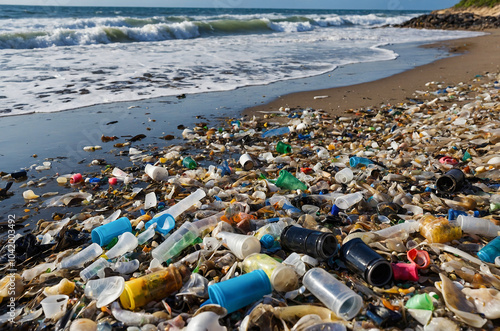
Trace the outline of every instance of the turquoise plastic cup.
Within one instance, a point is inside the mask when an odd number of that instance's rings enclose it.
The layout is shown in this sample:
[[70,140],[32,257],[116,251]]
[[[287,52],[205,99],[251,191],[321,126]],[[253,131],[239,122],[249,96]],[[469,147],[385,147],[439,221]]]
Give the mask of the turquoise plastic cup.
[[93,229],[91,233],[92,242],[99,244],[101,246],[105,246],[110,243],[112,239],[126,232],[132,232],[132,226],[130,220],[126,217],[122,217],[114,221]]
[[281,170],[279,174],[280,175],[275,184],[277,186],[280,188],[288,190],[295,190],[299,189],[303,191],[307,189],[307,185],[302,182],[286,170]]
[[217,304],[227,309],[227,313],[231,313],[248,305],[260,299],[265,295],[272,293],[272,286],[268,276],[264,271],[259,269],[251,272],[219,283],[213,284],[208,287],[209,299],[201,305],[212,304]]

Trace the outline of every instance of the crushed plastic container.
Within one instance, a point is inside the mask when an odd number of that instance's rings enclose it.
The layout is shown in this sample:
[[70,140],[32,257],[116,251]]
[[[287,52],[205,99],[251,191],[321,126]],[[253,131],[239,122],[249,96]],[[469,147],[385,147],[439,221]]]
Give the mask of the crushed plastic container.
[[257,270],[263,270],[269,278],[274,289],[280,292],[287,292],[296,289],[298,286],[298,278],[294,270],[291,268],[282,264],[273,258],[266,254],[253,254],[246,257],[243,262],[243,270],[247,273]]

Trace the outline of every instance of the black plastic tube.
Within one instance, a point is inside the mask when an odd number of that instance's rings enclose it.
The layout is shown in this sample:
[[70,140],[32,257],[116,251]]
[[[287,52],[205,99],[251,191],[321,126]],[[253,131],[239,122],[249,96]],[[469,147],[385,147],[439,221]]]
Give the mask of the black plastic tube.
[[450,170],[442,176],[436,180],[436,187],[439,191],[443,192],[450,193],[454,192],[462,187],[465,181],[465,174],[459,169],[454,168]]
[[363,278],[370,284],[374,286],[382,286],[390,282],[393,274],[391,264],[366,244],[359,238],[355,238],[350,240],[341,247],[340,252],[340,258],[347,266],[352,271],[362,275]]
[[299,253],[304,253],[313,257],[323,259],[327,259],[336,255],[338,251],[338,244],[334,234],[293,226],[288,226],[281,232],[281,244],[282,248]]

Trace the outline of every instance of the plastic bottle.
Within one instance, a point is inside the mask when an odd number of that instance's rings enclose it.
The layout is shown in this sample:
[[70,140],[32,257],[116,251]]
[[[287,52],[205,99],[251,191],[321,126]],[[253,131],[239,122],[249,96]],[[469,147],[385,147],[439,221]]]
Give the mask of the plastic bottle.
[[107,260],[101,257],[102,258],[99,258],[87,267],[80,272],[80,277],[84,283],[96,276],[100,277],[98,278],[102,278],[105,276],[104,271],[105,267],[110,267],[111,265]]
[[224,245],[230,249],[239,259],[243,259],[252,254],[260,252],[261,246],[259,239],[253,236],[239,234],[227,232],[220,232],[216,235],[223,240]]
[[406,234],[410,234],[418,231],[420,227],[420,222],[418,221],[406,221],[406,222],[394,225],[390,227],[380,230],[372,232],[385,238],[387,238],[399,236],[404,233]]
[[139,260],[135,259],[134,260],[128,261],[117,261],[112,268],[114,271],[120,274],[124,275],[129,274],[135,271],[139,268],[140,264]]
[[353,157],[349,158],[349,163],[350,167],[354,168],[358,166],[359,165],[364,165],[366,166],[374,163],[370,159],[362,157]]
[[264,254],[253,254],[246,257],[243,262],[243,270],[247,273],[260,269],[264,271],[269,278],[274,289],[280,292],[286,292],[297,289],[298,285],[298,279],[297,275],[293,269],[280,263],[268,255]]
[[189,156],[187,157],[185,157],[182,161],[182,165],[187,168],[192,170],[197,168],[197,164],[196,161]]
[[141,307],[154,300],[160,300],[179,290],[183,286],[183,281],[189,274],[189,270],[183,265],[176,267],[172,265],[167,268],[125,282],[123,291],[120,297],[121,305],[126,309],[134,310],[135,309]]
[[340,258],[351,270],[360,274],[370,284],[374,286],[382,286],[388,283],[392,277],[392,269],[391,264],[366,244],[359,238],[354,238],[343,244],[340,250]]
[[290,127],[281,127],[279,128],[271,129],[266,131],[262,133],[261,137],[263,138],[286,134],[291,132],[292,130],[291,131]]
[[500,231],[500,226],[497,225],[486,219],[473,217],[469,216],[459,215],[456,222],[461,228],[464,233],[471,234],[480,235],[488,237],[494,237],[498,236],[498,232]]
[[443,192],[450,193],[454,192],[462,187],[465,182],[465,174],[459,169],[454,168],[450,170],[445,174],[436,180],[436,187],[439,191]]
[[93,242],[101,246],[105,246],[109,244],[113,238],[117,237],[122,234],[126,232],[132,232],[132,227],[131,223],[129,219],[125,217],[121,217],[121,218],[96,228],[92,230],[91,235]]
[[292,150],[291,145],[284,143],[281,141],[279,141],[276,146],[276,151],[280,154],[287,154],[292,152]]
[[276,181],[276,186],[283,189],[288,190],[295,190],[299,189],[303,191],[307,189],[307,185],[302,182],[286,170],[281,170],[279,174],[279,178]]
[[338,316],[346,320],[350,320],[356,316],[363,306],[363,299],[348,287],[326,271],[319,268],[313,268],[306,273],[303,278],[303,285],[328,308],[334,312]]
[[101,255],[103,252],[102,248],[96,243],[94,243],[72,256],[68,257],[62,260],[60,264],[60,268],[64,269],[71,268],[76,268],[81,266],[85,264],[85,263],[94,259]]
[[289,224],[288,224],[281,220],[277,222],[269,223],[258,229],[255,235],[258,239],[261,239],[264,235],[269,234],[275,239],[279,240],[283,231]]
[[116,167],[115,167],[112,172],[112,175],[119,180],[125,182],[123,183],[128,184],[133,181],[133,176]]
[[291,225],[284,229],[281,235],[281,244],[284,249],[294,252],[309,254],[310,256],[322,259],[327,259],[337,254],[338,248],[338,244],[335,236],[331,233],[312,230]]
[[175,219],[193,205],[200,201],[200,200],[207,195],[203,189],[199,189],[187,197],[177,203],[173,206],[162,212],[155,215],[151,220],[146,223],[146,228],[149,228],[152,224],[157,223],[156,231],[161,233],[166,234],[172,230],[175,226]]
[[154,223],[148,228],[137,236],[138,245],[141,245],[145,243],[150,240],[154,236],[157,223]]
[[462,236],[462,231],[459,225],[450,224],[448,220],[444,218],[440,217],[437,218],[432,215],[424,215],[420,220],[420,234],[426,238],[430,243],[442,243],[449,242],[453,240],[459,240]]
[[136,237],[130,232],[126,232],[119,236],[118,241],[110,250],[106,252],[106,258],[111,259],[120,256],[126,253],[134,250],[138,245],[138,241]]
[[209,300],[205,301],[201,306],[214,303],[226,308],[227,312],[231,313],[248,305],[260,299],[265,295],[272,293],[272,287],[269,278],[263,270],[256,270],[237,277],[218,283],[213,284],[208,286]]
[[164,168],[165,167],[156,166],[149,164],[148,163],[145,167],[145,173],[151,178],[156,181],[163,181],[167,180],[169,176],[168,169]]
[[363,194],[359,192],[354,192],[356,193],[353,193],[338,197],[335,201],[335,205],[339,208],[344,210],[349,208],[361,201],[363,198]]
[[162,243],[159,246],[152,250],[152,257],[160,261],[166,261],[171,258],[176,256],[182,252],[186,248],[192,244],[200,234],[199,228],[193,225],[193,223],[186,221],[180,228],[171,235]]
[[478,258],[482,261],[490,263],[495,263],[495,261],[496,257],[500,256],[500,236],[498,236],[482,248],[477,254]]

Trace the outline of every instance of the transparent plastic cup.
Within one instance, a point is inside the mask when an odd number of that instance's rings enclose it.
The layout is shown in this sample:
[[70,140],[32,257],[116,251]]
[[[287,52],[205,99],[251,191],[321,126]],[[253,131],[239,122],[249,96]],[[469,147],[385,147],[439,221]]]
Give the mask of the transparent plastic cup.
[[342,184],[346,184],[353,180],[353,173],[351,169],[349,168],[345,168],[335,174],[335,179],[338,183]]
[[335,205],[339,208],[344,210],[349,208],[359,202],[363,199],[363,194],[359,192],[355,192],[355,193],[348,194],[344,196],[338,197],[335,201]]
[[168,169],[163,167],[151,165],[152,164],[147,164],[145,167],[145,173],[151,178],[156,181],[164,181],[168,179],[169,175]]
[[67,295],[53,295],[49,296],[41,301],[42,308],[46,318],[51,318],[56,316],[61,313],[63,313],[66,309],[69,298]]
[[62,260],[60,264],[60,268],[65,269],[72,268],[76,268],[81,266],[87,262],[92,260],[100,256],[103,252],[102,248],[96,243],[94,243],[72,256],[68,257]]
[[119,236],[118,242],[110,250],[106,252],[106,258],[111,259],[120,256],[126,253],[134,250],[138,245],[138,239],[130,232],[126,232]]
[[334,312],[338,316],[346,320],[350,320],[356,316],[363,306],[363,299],[348,287],[333,276],[323,269],[317,268],[312,268],[303,277],[303,285],[328,308]]
[[226,232],[219,232],[217,236],[223,240],[225,245],[240,259],[243,259],[251,254],[259,253],[261,249],[261,245],[259,239],[253,236],[243,235],[234,233]]
[[119,298],[122,293],[124,289],[125,282],[122,276],[114,276],[106,278],[94,280],[89,280],[85,287],[85,296],[91,299],[97,299],[97,308],[100,308],[109,304]]
[[251,272],[219,283],[213,284],[208,287],[209,299],[201,305],[212,304],[217,304],[225,308],[229,314],[248,305],[258,300],[272,292],[272,287],[269,278],[263,270],[256,270]]
[[295,190],[299,189],[303,191],[307,189],[307,185],[302,182],[286,170],[281,170],[279,174],[279,178],[277,180],[275,184],[280,188],[288,190]]
[[92,230],[91,236],[93,242],[98,244],[101,246],[105,246],[110,243],[112,239],[126,232],[132,232],[132,226],[130,220],[126,217],[122,217],[118,219],[109,223],[96,228]]

